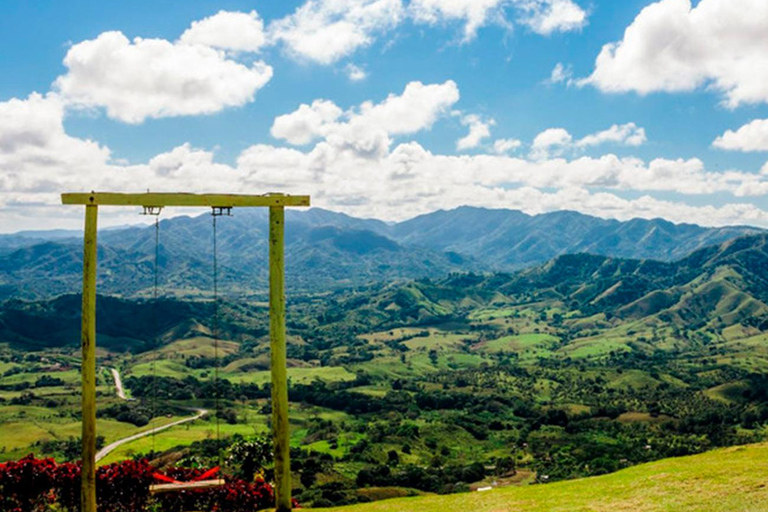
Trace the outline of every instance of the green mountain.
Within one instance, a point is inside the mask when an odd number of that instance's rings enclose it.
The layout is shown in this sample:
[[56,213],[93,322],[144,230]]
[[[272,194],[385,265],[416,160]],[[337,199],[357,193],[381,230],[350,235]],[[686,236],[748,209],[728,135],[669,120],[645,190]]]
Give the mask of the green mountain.
[[475,257],[498,270],[508,270],[543,262],[564,254],[582,253],[599,254],[613,257],[670,261],[681,258],[696,250],[734,238],[763,231],[756,228],[742,227],[707,228],[688,224],[676,224],[660,219],[634,219],[624,222],[597,218],[570,211],[563,211],[531,216],[518,211],[462,207],[448,211],[440,211],[414,218],[391,227],[392,236],[402,243],[422,246],[443,251],[451,251]]

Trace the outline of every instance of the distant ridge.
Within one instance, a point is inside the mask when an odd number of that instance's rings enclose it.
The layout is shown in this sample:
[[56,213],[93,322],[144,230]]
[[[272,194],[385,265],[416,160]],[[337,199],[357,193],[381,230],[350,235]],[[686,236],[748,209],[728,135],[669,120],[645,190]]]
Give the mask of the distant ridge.
[[[749,226],[709,228],[688,224],[674,224],[663,219],[619,221],[602,219],[570,211],[531,215],[513,210],[461,207],[453,210],[432,212],[394,225],[375,219],[361,219],[319,208],[287,212],[288,285],[292,290],[323,291],[390,280],[440,276],[457,271],[510,271],[542,263],[564,254],[587,253],[611,257],[674,261],[702,248],[744,236],[766,232]],[[0,298],[18,297],[32,299],[73,292],[79,289],[81,253],[78,231],[53,230],[0,236]],[[210,288],[211,242],[211,223],[209,215],[161,220],[160,279],[164,293],[189,296],[204,294]],[[266,283],[266,253],[267,213],[259,210],[237,210],[234,217],[220,221],[219,242],[223,281],[230,293],[247,295],[264,291]],[[154,228],[137,226],[103,231],[100,235],[100,291],[125,296],[145,294],[150,283],[154,250]]]

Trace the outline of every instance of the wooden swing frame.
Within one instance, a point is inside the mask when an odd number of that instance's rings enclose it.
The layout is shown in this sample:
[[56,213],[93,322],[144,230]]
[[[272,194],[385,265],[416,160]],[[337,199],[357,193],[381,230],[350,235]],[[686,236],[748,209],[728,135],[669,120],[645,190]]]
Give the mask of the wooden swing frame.
[[[284,207],[306,207],[310,205],[310,197],[279,194],[251,195],[169,193],[148,193],[129,194],[102,192],[62,194],[62,205],[85,205],[81,338],[82,360],[82,465],[81,512],[96,512],[96,388],[95,377],[96,329],[95,325],[96,307],[97,227],[99,206],[130,206],[143,207],[145,211],[167,207],[208,207],[221,210],[236,207],[269,207],[269,261],[270,265],[269,294],[272,412],[272,424],[274,451],[276,512],[291,511],[291,486],[285,323],[284,228]],[[202,482],[161,484],[155,487],[154,492],[166,492],[179,489],[179,485],[200,486]],[[219,480],[209,481],[210,486],[220,485]]]

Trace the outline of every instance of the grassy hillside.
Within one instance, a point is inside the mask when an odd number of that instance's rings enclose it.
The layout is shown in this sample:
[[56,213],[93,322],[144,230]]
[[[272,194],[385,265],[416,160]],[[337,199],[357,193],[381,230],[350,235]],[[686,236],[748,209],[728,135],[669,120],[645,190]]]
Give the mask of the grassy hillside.
[[534,511],[627,512],[672,511],[743,512],[768,510],[768,489],[765,478],[768,467],[768,443],[717,450],[699,455],[662,460],[626,469],[609,475],[536,486],[498,488],[490,491],[440,496],[428,496],[396,499],[352,506],[318,510],[345,512],[400,512],[404,510],[417,510],[421,512],[469,511],[478,512]]

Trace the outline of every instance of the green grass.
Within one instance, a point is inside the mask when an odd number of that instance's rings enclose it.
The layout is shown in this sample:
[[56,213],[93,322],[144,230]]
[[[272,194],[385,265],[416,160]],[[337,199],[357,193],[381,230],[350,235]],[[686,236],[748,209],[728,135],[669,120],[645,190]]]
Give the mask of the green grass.
[[540,333],[529,333],[511,336],[506,336],[480,344],[479,348],[484,351],[489,352],[498,352],[502,351],[517,352],[529,351],[539,355],[550,354],[550,348],[559,340],[552,335]]
[[70,370],[54,372],[32,371],[19,373],[5,377],[0,378],[0,384],[8,385],[17,384],[24,382],[33,383],[42,376],[47,376],[61,379],[63,382],[70,384],[80,384],[80,376],[79,371],[75,369]]
[[129,371],[122,375],[124,381],[129,376],[139,377],[155,375],[159,377],[169,377],[181,379],[189,375],[199,376],[200,371],[196,371],[187,367],[183,364],[177,361],[164,359],[160,359],[154,362],[154,369],[152,362],[145,362],[131,366]]
[[743,402],[745,401],[744,392],[749,390],[748,384],[744,382],[731,382],[722,384],[704,391],[704,394],[710,398],[729,404]]
[[337,437],[337,447],[332,449],[330,441],[325,440],[317,441],[309,444],[301,445],[301,447],[307,450],[323,453],[328,453],[336,458],[340,458],[344,456],[348,453],[350,448],[357,444],[360,440],[364,438],[364,434],[354,433],[344,433]]
[[[215,341],[211,338],[204,337],[200,336],[176,341],[161,348],[158,352],[161,359],[170,356],[174,358],[199,357],[213,358],[216,354]],[[230,341],[218,340],[218,353],[219,357],[236,353],[240,344]]]
[[430,335],[427,337],[415,337],[403,343],[411,350],[415,350],[424,349],[429,350],[436,349],[434,350],[454,349],[462,345],[462,340],[472,337],[471,335],[455,333],[449,333],[441,332],[430,328]]
[[[301,383],[306,384],[319,380],[327,382],[338,382],[351,381],[355,379],[356,375],[342,367],[338,366],[336,367],[289,368],[288,369],[288,379],[295,384]],[[256,372],[242,373],[221,374],[222,378],[226,378],[235,383],[247,382],[262,385],[271,380],[271,373],[268,371],[254,371]]]
[[510,317],[510,316],[514,315],[517,310],[513,308],[500,308],[498,309],[481,309],[472,311],[468,317],[470,320],[477,321],[490,320],[496,318]]
[[417,510],[421,512],[470,511],[475,512],[515,512],[523,510],[527,512],[647,512],[656,511],[675,512],[679,511],[694,512],[754,512],[768,510],[768,487],[765,483],[765,475],[768,470],[768,443],[717,450],[699,455],[665,460],[633,467],[605,476],[541,485],[499,488],[489,491],[452,495],[403,498],[352,506],[318,510],[345,512],[398,512],[406,510]]

